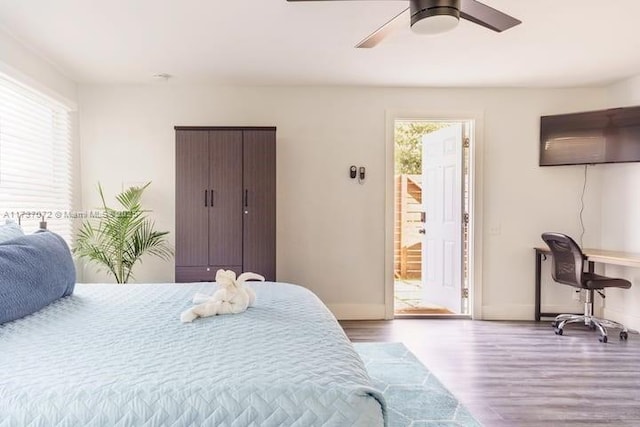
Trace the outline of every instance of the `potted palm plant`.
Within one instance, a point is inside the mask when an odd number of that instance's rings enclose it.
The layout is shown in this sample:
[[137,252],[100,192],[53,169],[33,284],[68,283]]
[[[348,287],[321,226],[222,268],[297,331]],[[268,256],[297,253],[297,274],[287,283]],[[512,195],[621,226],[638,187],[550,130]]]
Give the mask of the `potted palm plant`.
[[144,192],[151,183],[138,187],[131,187],[117,195],[116,199],[121,208],[115,209],[107,206],[102,187],[98,184],[98,189],[102,203],[101,214],[97,220],[87,220],[82,223],[75,240],[73,252],[76,256],[98,266],[98,270],[106,270],[108,274],[114,276],[116,283],[127,283],[133,277],[132,270],[144,255],[156,256],[166,260],[171,259],[173,252],[166,239],[168,232],[164,231],[154,231],[155,223],[148,216],[148,211],[143,209],[141,205],[141,199]]

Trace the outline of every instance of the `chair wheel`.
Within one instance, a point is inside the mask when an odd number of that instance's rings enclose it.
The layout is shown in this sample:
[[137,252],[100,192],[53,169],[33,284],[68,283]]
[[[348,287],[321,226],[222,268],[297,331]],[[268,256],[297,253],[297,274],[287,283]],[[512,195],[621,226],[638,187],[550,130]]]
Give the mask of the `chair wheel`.
[[555,328],[558,326],[558,322],[556,321],[552,321],[551,324],[552,327]]
[[620,334],[620,339],[625,341],[628,340],[628,333],[624,331],[621,331]]
[[603,343],[607,343],[608,342],[608,338],[606,335],[604,336],[599,337],[599,341]]
[[555,327],[554,330],[555,334],[558,335],[563,335],[563,329],[562,329]]

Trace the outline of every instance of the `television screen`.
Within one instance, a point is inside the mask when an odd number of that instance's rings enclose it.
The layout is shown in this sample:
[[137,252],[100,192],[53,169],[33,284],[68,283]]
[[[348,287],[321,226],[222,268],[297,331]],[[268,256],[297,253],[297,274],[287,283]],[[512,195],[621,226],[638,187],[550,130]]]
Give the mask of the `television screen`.
[[589,164],[627,162],[640,162],[640,107],[629,107],[606,110],[541,117],[540,153],[539,166],[547,166]]

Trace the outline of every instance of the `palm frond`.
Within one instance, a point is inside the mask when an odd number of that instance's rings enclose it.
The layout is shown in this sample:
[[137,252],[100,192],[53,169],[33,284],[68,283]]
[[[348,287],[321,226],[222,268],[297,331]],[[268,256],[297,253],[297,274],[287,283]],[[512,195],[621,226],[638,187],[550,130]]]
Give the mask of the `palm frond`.
[[131,187],[123,192],[116,196],[116,200],[120,203],[123,208],[128,211],[136,211],[141,210],[140,204],[143,192],[147,189],[151,182],[148,183],[140,187]]
[[159,232],[154,230],[156,224],[148,218],[148,211],[143,210],[141,206],[142,195],[151,183],[150,182],[141,187],[132,187],[117,195],[116,199],[122,207],[121,211],[111,208],[107,205],[102,186],[98,183],[98,191],[102,202],[103,216],[95,223],[85,221],[78,232],[73,251],[76,256],[86,259],[100,268],[106,268],[118,283],[127,283],[129,279],[133,277],[132,270],[145,254],[169,260],[173,255],[173,251],[166,241],[167,232]]

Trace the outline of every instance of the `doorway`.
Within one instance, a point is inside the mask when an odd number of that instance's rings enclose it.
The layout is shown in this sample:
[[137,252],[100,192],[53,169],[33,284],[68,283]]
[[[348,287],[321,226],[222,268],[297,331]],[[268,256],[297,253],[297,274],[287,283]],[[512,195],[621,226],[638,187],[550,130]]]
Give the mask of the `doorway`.
[[470,297],[470,229],[471,209],[469,188],[471,183],[470,152],[473,133],[473,120],[395,119],[393,124],[394,152],[394,193],[393,296],[395,316],[469,316],[471,312]]

